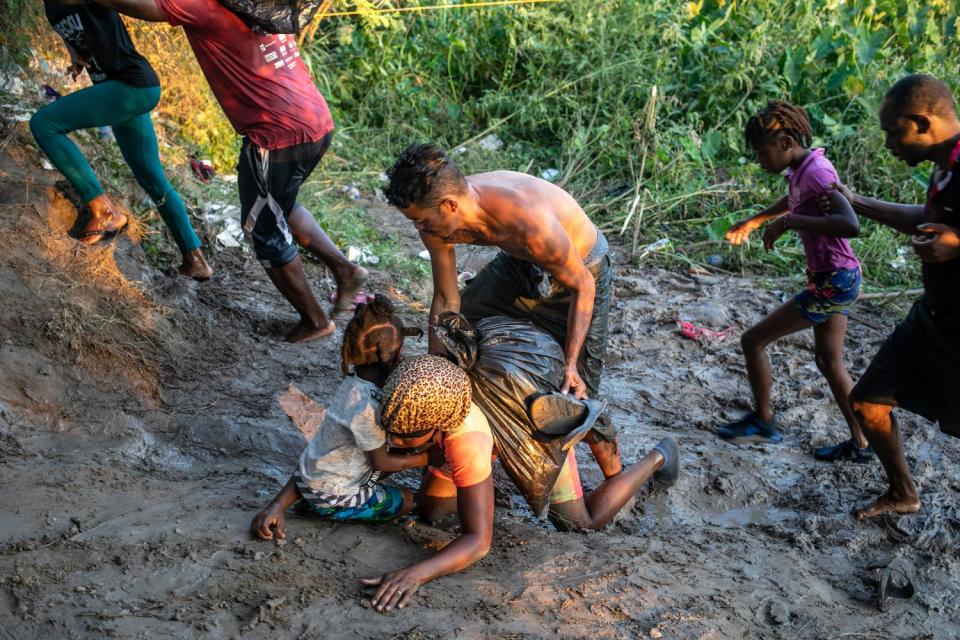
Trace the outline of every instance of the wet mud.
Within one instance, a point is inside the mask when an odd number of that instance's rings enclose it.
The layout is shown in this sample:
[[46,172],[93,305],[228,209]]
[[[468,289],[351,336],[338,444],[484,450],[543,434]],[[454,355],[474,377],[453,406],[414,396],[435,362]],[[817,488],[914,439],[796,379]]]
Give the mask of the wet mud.
[[[786,435],[783,445],[734,447],[715,438],[715,427],[747,410],[749,397],[737,337],[782,299],[753,278],[720,273],[702,275],[627,264],[616,246],[618,275],[603,393],[609,398],[626,461],[637,459],[665,434],[678,439],[686,472],[670,490],[647,487],[610,528],[591,534],[559,534],[530,514],[500,476],[493,551],[473,568],[422,587],[411,608],[385,616],[372,611],[357,580],[424,558],[453,534],[416,523],[346,526],[290,513],[285,545],[251,540],[249,521],[288,477],[305,438],[283,408],[304,419],[316,402],[321,408],[339,380],[339,329],[333,340],[296,346],[281,342],[294,317],[253,259],[237,249],[213,253],[214,279],[202,285],[150,268],[138,244],[125,237],[106,247],[85,248],[65,237],[75,210],[29,153],[7,144],[0,162],[0,583],[0,638],[639,638],[956,638],[960,627],[960,442],[921,419],[901,413],[907,456],[923,497],[921,514],[857,523],[847,513],[885,488],[880,465],[826,464],[813,460],[810,449],[845,437],[845,426],[814,363],[811,335],[797,335],[772,346],[776,404]],[[849,324],[847,361],[856,378],[909,302],[900,300],[885,306],[860,304]],[[878,612],[873,566],[897,556],[912,563],[917,594]],[[396,291],[388,274],[374,272],[373,285],[401,301],[409,324],[423,326],[423,291]],[[679,317],[734,332],[726,341],[699,343],[677,335]],[[585,485],[597,485],[601,476],[585,450],[578,452]],[[309,265],[310,280],[323,300],[333,286],[321,268]],[[370,214],[392,225],[395,213],[370,202]],[[774,284],[788,294],[801,284],[799,278]],[[425,344],[412,342],[407,354],[425,351]]]

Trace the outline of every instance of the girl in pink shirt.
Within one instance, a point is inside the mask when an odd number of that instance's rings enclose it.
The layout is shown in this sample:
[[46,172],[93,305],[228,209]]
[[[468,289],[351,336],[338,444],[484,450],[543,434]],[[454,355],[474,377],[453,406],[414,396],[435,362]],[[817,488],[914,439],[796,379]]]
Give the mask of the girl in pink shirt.
[[[819,459],[831,461],[848,460],[866,463],[873,455],[847,401],[853,384],[843,362],[843,346],[849,309],[858,296],[861,282],[860,265],[847,239],[860,233],[858,219],[848,202],[828,188],[839,180],[834,168],[821,149],[811,149],[813,134],[806,111],[784,101],[772,101],[747,122],[745,137],[763,169],[771,173],[785,173],[789,193],[755,215],[733,225],[725,236],[732,245],[740,245],[755,230],[766,223],[763,238],[765,248],[770,251],[779,237],[789,230],[795,230],[802,240],[807,266],[807,287],[743,334],[741,341],[756,409],[740,420],[720,427],[718,435],[732,442],[781,442],[782,434],[776,422],[770,399],[771,371],[765,347],[779,338],[813,327],[816,365],[825,377],[850,430],[851,438],[838,444],[817,449],[813,454]],[[825,195],[829,198],[830,211],[821,210],[817,200]]]

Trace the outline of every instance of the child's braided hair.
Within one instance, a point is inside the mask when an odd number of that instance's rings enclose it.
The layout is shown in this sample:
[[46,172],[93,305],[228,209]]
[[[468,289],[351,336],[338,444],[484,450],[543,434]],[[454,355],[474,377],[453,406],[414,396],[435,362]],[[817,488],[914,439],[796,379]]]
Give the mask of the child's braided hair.
[[747,143],[751,148],[755,149],[761,146],[771,134],[779,131],[791,137],[804,148],[809,148],[812,144],[813,133],[808,116],[804,109],[781,100],[772,100],[762,110],[748,120],[745,129],[745,138]]
[[342,372],[349,375],[351,366],[374,364],[385,364],[395,361],[406,336],[422,337],[424,331],[415,327],[405,327],[401,319],[394,315],[394,306],[391,298],[378,293],[372,302],[358,305],[352,318],[345,329],[342,347]]

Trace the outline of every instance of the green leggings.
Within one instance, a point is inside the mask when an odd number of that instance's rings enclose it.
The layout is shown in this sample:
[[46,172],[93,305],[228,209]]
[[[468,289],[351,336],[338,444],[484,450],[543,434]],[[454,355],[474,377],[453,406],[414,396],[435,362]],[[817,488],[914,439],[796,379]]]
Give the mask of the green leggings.
[[52,162],[79,192],[83,202],[89,202],[105,192],[79,148],[66,135],[76,130],[110,125],[121,152],[137,181],[155,203],[163,220],[170,230],[181,253],[185,254],[200,247],[200,242],[192,226],[181,198],[168,180],[160,163],[157,141],[150,114],[160,99],[160,87],[139,88],[114,80],[108,80],[69,94],[42,108],[31,117],[30,128],[37,142]]

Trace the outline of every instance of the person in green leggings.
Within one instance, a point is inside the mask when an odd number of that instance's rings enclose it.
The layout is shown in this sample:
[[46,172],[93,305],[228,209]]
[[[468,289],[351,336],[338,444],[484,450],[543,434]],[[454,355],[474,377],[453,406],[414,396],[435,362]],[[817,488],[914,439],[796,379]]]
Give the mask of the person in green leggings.
[[110,200],[87,161],[67,134],[75,130],[110,125],[121,152],[137,181],[154,202],[183,256],[180,272],[199,281],[207,279],[213,274],[200,249],[201,244],[191,224],[181,197],[169,182],[160,163],[157,140],[150,114],[159,101],[161,92],[158,77],[148,61],[137,52],[117,12],[94,4],[45,0],[46,15],[54,29],[63,39],[72,57],[71,70],[75,78],[85,67],[93,85],[68,95],[42,108],[31,118],[30,128],[39,146],[76,189],[90,212],[90,219],[79,234],[80,242],[92,244],[117,236],[127,225],[127,216]]

